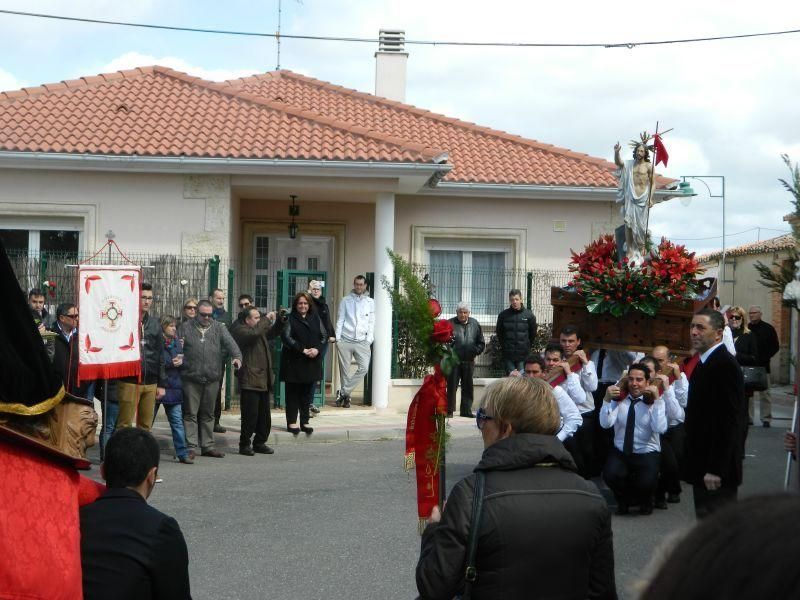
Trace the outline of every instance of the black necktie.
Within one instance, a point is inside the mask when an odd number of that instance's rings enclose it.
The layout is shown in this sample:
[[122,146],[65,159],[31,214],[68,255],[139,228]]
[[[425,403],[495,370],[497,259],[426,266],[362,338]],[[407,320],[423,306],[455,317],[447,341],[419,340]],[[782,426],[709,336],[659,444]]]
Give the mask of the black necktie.
[[631,398],[630,405],[628,411],[623,446],[623,456],[631,456],[633,452],[633,447],[635,423],[635,404],[641,400],[641,398]]
[[606,357],[607,351],[606,349],[600,349],[598,357],[597,370],[597,376],[599,380],[602,376],[603,370],[603,364]]

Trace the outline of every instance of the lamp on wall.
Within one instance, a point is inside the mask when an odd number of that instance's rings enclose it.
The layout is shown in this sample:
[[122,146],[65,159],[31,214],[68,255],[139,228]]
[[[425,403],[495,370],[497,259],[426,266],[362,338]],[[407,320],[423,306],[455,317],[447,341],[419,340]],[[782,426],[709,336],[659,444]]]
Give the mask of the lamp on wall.
[[291,222],[288,227],[289,233],[291,239],[296,239],[298,231],[299,228],[295,221],[295,217],[299,216],[300,212],[300,207],[296,203],[297,195],[290,195],[292,202],[289,208],[289,214],[291,217]]

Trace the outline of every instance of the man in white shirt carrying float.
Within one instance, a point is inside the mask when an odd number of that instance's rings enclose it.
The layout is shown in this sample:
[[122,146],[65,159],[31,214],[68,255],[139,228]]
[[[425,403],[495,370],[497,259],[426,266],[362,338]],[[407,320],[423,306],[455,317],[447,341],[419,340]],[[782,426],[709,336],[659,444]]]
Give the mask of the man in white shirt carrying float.
[[652,372],[646,364],[635,363],[628,368],[626,395],[617,384],[609,387],[599,414],[600,425],[604,428],[614,428],[614,447],[610,452],[603,470],[603,479],[614,493],[618,506],[617,514],[628,514],[630,504],[639,503],[640,514],[649,515],[653,510],[653,497],[657,486],[660,463],[660,435],[667,431],[667,422],[664,400],[658,397],[658,391],[648,383]]

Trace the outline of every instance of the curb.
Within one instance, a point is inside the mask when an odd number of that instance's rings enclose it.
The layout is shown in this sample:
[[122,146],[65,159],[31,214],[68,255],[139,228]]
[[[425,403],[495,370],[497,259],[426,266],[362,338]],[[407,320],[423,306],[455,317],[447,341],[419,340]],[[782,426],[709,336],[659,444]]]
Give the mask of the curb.
[[[313,443],[364,442],[405,440],[405,426],[389,425],[382,427],[369,427],[346,425],[329,426],[325,425],[318,427],[312,422],[315,431],[312,435],[300,434],[295,436],[283,428],[273,429],[266,444],[277,447],[293,444]],[[216,447],[227,452],[238,451],[238,436],[241,428],[227,425],[223,422],[228,432],[224,434],[215,434]],[[157,423],[153,430],[162,451],[173,452],[172,439],[169,426],[166,422],[162,423]],[[450,424],[447,430],[451,438],[464,438],[475,437],[479,435],[473,423]]]

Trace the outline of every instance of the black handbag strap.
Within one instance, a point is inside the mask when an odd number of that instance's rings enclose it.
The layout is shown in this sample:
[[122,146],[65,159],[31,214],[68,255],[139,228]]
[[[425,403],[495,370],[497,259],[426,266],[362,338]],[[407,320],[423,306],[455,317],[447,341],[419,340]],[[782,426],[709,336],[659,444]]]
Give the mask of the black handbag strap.
[[471,597],[471,588],[477,579],[477,569],[475,563],[479,531],[484,498],[485,473],[481,471],[476,471],[475,484],[470,528],[468,541],[464,592],[462,598],[467,599]]

